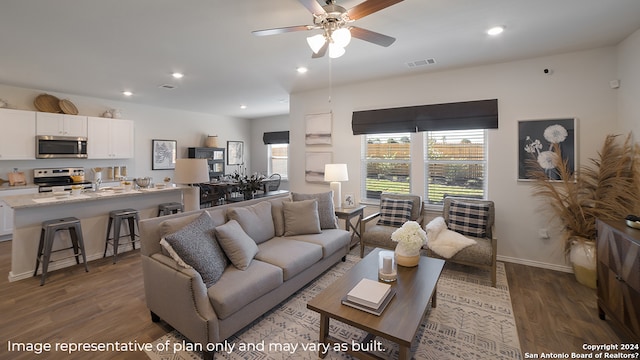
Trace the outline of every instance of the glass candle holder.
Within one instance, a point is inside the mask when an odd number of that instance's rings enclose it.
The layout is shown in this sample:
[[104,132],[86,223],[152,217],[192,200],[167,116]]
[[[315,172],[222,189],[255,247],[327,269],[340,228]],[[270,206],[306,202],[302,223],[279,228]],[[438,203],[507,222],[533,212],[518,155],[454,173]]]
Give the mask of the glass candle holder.
[[390,251],[380,251],[378,258],[378,276],[379,280],[386,282],[392,282],[397,280],[397,265],[395,259],[394,252]]

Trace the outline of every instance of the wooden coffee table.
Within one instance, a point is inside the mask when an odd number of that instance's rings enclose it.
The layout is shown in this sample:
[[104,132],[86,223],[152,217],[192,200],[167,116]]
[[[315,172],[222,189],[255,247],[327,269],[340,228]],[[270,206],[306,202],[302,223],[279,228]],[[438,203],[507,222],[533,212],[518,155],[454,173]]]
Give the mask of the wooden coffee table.
[[[361,279],[366,278],[377,280],[378,262],[378,254],[381,249],[375,249],[339,279],[325,289],[307,304],[308,308],[321,314],[319,343],[330,345],[329,349],[333,349],[333,344],[342,344],[340,350],[347,349],[346,353],[361,359],[380,359],[380,357],[365,351],[355,351],[360,349],[368,350],[376,346],[372,341],[377,337],[387,339],[398,344],[400,349],[399,359],[410,359],[412,342],[427,310],[429,301],[432,297],[432,307],[436,307],[436,286],[445,262],[440,259],[421,257],[419,266],[410,268],[398,266],[398,280],[390,284],[396,289],[396,294],[382,314],[378,316],[341,304],[341,301],[346,295]],[[333,319],[366,331],[369,335],[364,339],[360,348],[355,347],[329,335],[329,319]],[[319,350],[319,357],[323,358],[327,355],[324,350]]]

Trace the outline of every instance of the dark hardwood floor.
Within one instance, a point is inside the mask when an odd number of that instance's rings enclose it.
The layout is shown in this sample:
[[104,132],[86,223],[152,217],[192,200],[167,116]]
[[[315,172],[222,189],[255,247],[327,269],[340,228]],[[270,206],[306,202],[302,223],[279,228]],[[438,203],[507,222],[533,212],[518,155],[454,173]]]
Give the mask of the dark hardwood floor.
[[[151,342],[172,329],[167,324],[151,322],[145,303],[139,251],[125,252],[114,266],[109,258],[90,262],[90,273],[85,273],[82,265],[52,272],[44,286],[39,286],[39,277],[9,283],[7,278],[10,268],[11,241],[0,243],[0,359],[147,359],[145,353],[78,353],[70,355],[60,352],[37,356],[30,353],[8,352],[8,342],[20,343],[115,342]],[[622,339],[610,326],[608,321],[598,319],[595,291],[577,283],[571,274],[507,263],[506,267],[513,307],[518,328],[522,352],[534,353],[549,352],[553,353],[580,352],[584,343],[599,344],[619,343]]]

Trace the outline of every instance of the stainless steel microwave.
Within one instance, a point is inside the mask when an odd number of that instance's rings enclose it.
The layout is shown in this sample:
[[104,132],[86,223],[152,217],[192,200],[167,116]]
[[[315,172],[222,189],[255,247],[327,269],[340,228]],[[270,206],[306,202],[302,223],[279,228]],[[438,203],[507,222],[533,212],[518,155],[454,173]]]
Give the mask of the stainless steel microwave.
[[36,158],[42,159],[55,158],[87,158],[87,137],[81,137],[49,136],[36,136]]

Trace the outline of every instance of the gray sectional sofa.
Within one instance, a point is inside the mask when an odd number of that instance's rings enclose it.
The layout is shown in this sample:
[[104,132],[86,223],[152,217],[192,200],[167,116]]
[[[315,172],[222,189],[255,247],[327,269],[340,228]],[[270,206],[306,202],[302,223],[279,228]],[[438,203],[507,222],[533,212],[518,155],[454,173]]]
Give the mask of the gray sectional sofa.
[[[350,233],[327,224],[327,216],[335,217],[332,203],[326,204],[326,194],[319,194],[316,200],[292,201],[290,194],[261,200],[257,199],[245,202],[149,219],[140,221],[141,251],[146,301],[154,322],[162,319],[194,343],[211,344],[220,343],[290,296],[346,256],[349,250]],[[190,268],[180,265],[161,243],[162,239],[179,238],[182,243],[175,242],[170,245],[180,246],[185,243],[185,230],[198,219],[204,219],[219,239],[219,243],[227,255],[219,277],[207,285],[196,267]],[[325,228],[319,228],[320,219],[314,221],[308,216],[324,217]],[[237,233],[243,233],[244,244],[234,243]],[[308,210],[314,207],[308,203],[316,205],[318,213]],[[247,242],[245,234],[256,243]],[[245,257],[238,261],[238,252]],[[300,200],[310,198],[305,194]],[[237,230],[238,223],[243,229]],[[211,265],[205,262],[203,266]]]

